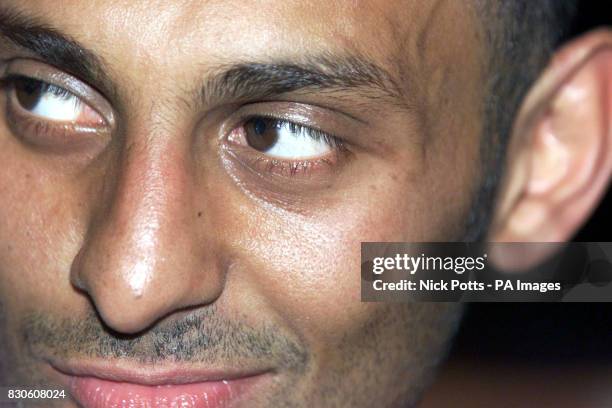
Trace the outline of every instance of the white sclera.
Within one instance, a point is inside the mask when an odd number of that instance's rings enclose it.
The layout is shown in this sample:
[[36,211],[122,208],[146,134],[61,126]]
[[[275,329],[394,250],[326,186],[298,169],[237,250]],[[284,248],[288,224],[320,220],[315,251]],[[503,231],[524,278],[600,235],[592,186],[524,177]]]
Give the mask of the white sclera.
[[321,138],[317,140],[308,135],[306,130],[298,128],[292,130],[290,124],[286,123],[281,123],[277,128],[278,136],[276,141],[265,153],[271,156],[290,159],[307,159],[322,156],[330,152],[331,148],[327,142]]
[[50,120],[61,121],[73,121],[77,119],[81,113],[82,108],[80,100],[76,96],[68,95],[57,95],[49,91],[43,93],[36,105],[29,111],[36,115]]

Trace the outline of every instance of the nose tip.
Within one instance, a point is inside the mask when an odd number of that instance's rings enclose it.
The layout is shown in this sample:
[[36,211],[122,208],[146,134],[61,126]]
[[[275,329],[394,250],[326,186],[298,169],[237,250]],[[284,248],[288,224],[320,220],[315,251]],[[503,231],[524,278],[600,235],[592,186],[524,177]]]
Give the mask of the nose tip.
[[[121,170],[113,189],[103,193],[104,206],[91,218],[83,245],[72,266],[71,279],[75,286],[88,294],[105,323],[114,330],[123,333],[133,333],[143,330],[159,319],[180,309],[213,302],[220,294],[224,283],[219,265],[215,259],[212,238],[197,229],[204,228],[205,217],[197,218],[190,196],[190,180],[184,166],[180,166],[181,157],[168,158],[168,153],[152,157],[148,151],[146,157],[132,157]],[[163,165],[172,161],[172,167]],[[190,215],[194,216],[199,222],[194,222]]]
[[176,269],[160,265],[152,258],[147,259],[139,255],[122,255],[124,263],[102,262],[98,258],[79,256],[77,261],[73,264],[73,270],[80,271],[72,275],[74,286],[87,293],[92,300],[100,316],[107,326],[120,333],[131,334],[144,330],[158,320],[174,312],[194,305],[211,303],[220,295],[222,283],[217,273],[206,278],[206,285],[201,285],[184,274],[178,273]]

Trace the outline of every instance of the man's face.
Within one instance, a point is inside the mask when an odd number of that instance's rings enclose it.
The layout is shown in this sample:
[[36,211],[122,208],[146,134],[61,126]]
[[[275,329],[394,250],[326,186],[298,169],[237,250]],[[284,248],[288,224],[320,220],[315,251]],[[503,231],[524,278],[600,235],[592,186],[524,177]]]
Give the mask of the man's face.
[[212,405],[293,407],[390,406],[413,400],[439,358],[454,327],[458,309],[444,304],[370,304],[360,302],[360,241],[435,241],[460,239],[479,178],[482,96],[482,46],[475,14],[464,2],[385,1],[111,1],[3,0],[0,8],[10,34],[0,40],[2,79],[0,131],[0,315],[1,384],[64,386],[86,406],[101,398],[170,401],[193,396]]

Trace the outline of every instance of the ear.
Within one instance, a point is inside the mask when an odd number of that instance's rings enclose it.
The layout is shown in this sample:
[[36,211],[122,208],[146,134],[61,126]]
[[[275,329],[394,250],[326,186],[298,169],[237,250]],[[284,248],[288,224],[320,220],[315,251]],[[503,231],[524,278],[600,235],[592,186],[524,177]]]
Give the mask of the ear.
[[488,241],[517,242],[560,242],[569,240],[589,217],[605,192],[612,174],[612,30],[601,30],[586,35],[565,46],[556,56],[529,93],[517,117],[508,151],[505,176],[500,189],[494,219]]

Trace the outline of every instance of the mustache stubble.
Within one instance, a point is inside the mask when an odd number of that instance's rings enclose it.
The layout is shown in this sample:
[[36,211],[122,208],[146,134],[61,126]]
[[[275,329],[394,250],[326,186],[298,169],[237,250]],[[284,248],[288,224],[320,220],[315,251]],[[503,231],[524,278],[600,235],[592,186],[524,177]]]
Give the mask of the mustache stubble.
[[310,359],[307,348],[300,342],[287,335],[276,325],[265,325],[256,328],[246,323],[227,319],[213,305],[191,312],[182,318],[160,323],[141,333],[134,335],[125,335],[117,333],[106,326],[95,312],[91,312],[83,318],[77,319],[71,318],[58,319],[40,312],[34,312],[25,316],[20,325],[21,337],[25,345],[34,355],[61,358],[83,357],[101,359],[125,359],[144,364],[156,364],[171,362],[215,364],[265,361],[279,368],[304,371]]

